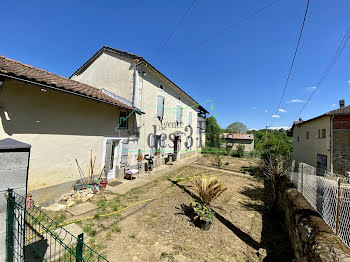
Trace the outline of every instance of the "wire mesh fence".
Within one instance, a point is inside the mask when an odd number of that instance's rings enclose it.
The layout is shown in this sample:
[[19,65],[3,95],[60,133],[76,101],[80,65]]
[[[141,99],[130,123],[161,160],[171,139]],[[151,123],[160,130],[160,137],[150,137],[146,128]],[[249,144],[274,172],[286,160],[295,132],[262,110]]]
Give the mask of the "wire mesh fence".
[[40,210],[34,205],[26,206],[26,199],[10,190],[6,194],[8,207],[7,212],[7,234],[6,238],[7,256],[7,261],[65,261],[94,262],[96,261],[107,262],[108,260],[83,242],[83,233],[77,237],[73,235]]
[[324,172],[322,176],[317,175],[317,171],[316,168],[301,162],[298,168],[298,172],[289,172],[289,179],[294,185],[304,196],[308,201],[320,214],[324,220],[332,229],[337,236],[350,248],[350,182],[349,178],[340,178],[326,171]]

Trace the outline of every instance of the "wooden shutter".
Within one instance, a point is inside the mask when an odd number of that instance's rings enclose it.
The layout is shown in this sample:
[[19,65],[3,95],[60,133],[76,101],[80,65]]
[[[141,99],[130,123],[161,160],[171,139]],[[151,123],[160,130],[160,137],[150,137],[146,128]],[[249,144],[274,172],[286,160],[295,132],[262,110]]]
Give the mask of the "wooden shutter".
[[128,141],[126,144],[123,140],[122,145],[121,160],[120,164],[122,167],[126,165],[128,161],[128,150],[129,146]]
[[160,95],[157,95],[157,117],[158,117],[162,119],[164,114],[164,97]]
[[188,124],[191,126],[192,126],[192,113],[190,110],[189,115],[188,123],[189,122]]
[[112,145],[113,141],[111,140],[107,140],[106,145],[105,163],[106,166],[107,172],[111,170],[112,165],[111,161],[112,149]]
[[181,113],[182,109],[180,105],[177,105],[176,108],[176,122],[180,123],[181,121],[181,117],[182,111]]

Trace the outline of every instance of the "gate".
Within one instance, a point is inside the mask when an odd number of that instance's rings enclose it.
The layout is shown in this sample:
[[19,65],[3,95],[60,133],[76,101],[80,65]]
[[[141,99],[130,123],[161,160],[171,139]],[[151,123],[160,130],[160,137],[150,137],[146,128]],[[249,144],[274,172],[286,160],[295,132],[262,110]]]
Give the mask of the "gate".
[[6,262],[21,261],[61,261],[82,262],[95,261],[108,262],[108,260],[88,246],[83,241],[83,233],[76,237],[69,232],[44,213],[38,208],[33,205],[26,208],[26,199],[20,195],[16,194],[11,188],[6,192],[7,206],[6,241]]

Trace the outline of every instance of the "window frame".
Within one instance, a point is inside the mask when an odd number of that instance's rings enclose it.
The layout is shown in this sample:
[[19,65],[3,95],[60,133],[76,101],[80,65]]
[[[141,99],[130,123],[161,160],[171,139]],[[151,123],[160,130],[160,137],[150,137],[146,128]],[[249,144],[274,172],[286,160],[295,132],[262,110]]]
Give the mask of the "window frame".
[[[123,110],[120,110],[119,113],[119,128],[122,129],[128,129],[128,112]],[[125,117],[124,117],[120,114],[125,113]],[[125,120],[123,121],[121,121],[122,116]],[[124,125],[125,122],[125,127]]]

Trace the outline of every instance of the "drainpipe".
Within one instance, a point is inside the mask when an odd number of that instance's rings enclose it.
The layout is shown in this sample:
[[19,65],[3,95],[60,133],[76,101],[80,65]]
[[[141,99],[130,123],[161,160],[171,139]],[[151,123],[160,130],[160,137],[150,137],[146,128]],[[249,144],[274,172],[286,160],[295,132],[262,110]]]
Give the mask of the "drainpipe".
[[136,104],[136,90],[137,92],[136,87],[136,74],[138,74],[137,69],[137,67],[144,61],[142,61],[138,62],[138,63],[134,65],[134,78],[133,87],[133,91],[132,106],[135,107],[137,106],[135,106]]
[[330,119],[330,172],[333,173],[333,121],[334,115],[332,115],[332,117]]

